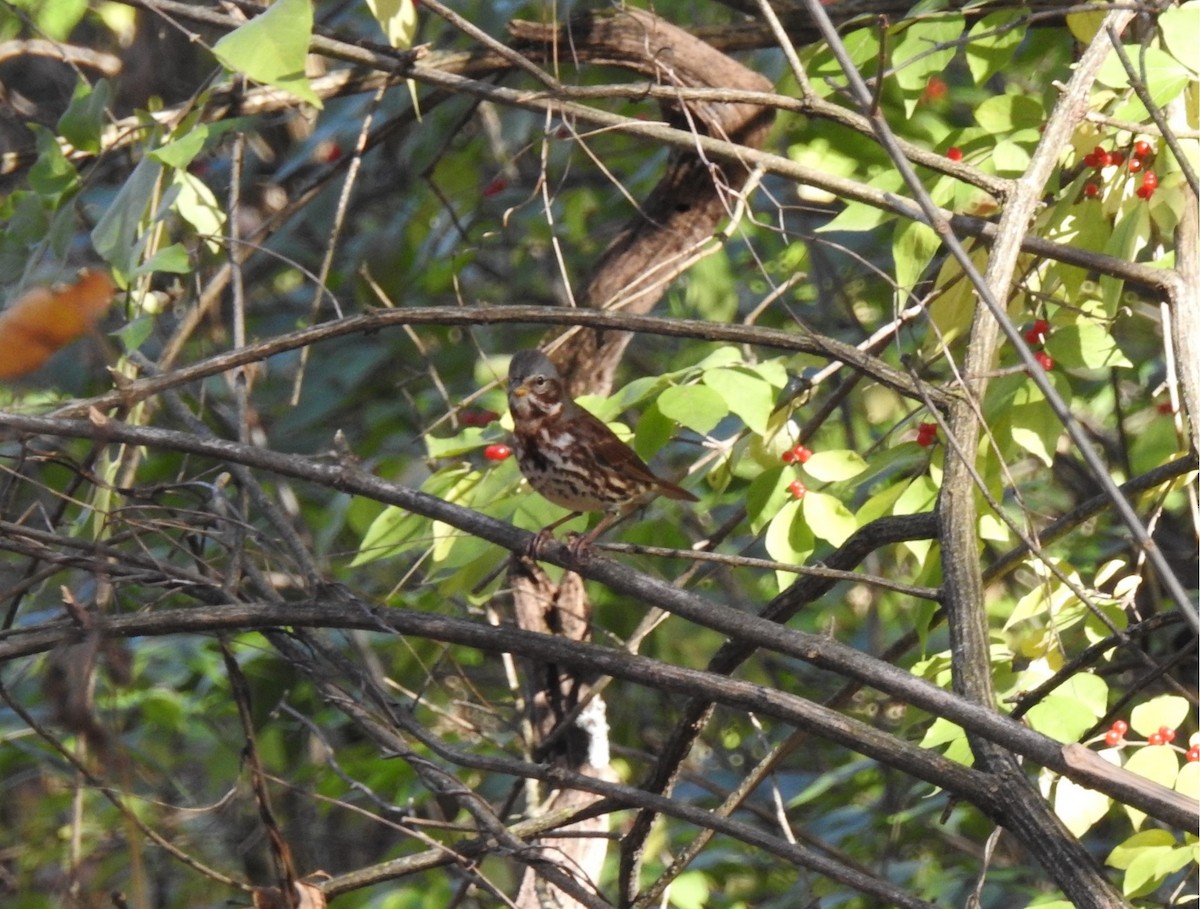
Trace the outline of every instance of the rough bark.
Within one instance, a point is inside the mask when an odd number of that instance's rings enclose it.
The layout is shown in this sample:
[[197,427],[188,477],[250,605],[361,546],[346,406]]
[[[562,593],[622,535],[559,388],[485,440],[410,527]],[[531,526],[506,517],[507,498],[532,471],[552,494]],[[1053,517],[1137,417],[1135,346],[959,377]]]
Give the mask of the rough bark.
[[[694,262],[732,208],[751,170],[750,166],[711,160],[693,152],[672,153],[662,178],[631,219],[605,250],[585,283],[579,305],[644,314],[656,304],[672,281]],[[514,22],[510,28],[521,49],[532,56],[572,60],[578,64],[614,65],[626,68],[668,86],[771,91],[770,82],[694,36],[646,11],[627,9],[609,17],[586,13],[558,29],[534,23]],[[760,148],[773,117],[772,111],[749,104],[696,102],[685,105],[665,101],[662,112],[670,125]],[[610,392],[615,368],[630,337],[627,333],[580,331],[573,334],[553,356],[574,394]]]

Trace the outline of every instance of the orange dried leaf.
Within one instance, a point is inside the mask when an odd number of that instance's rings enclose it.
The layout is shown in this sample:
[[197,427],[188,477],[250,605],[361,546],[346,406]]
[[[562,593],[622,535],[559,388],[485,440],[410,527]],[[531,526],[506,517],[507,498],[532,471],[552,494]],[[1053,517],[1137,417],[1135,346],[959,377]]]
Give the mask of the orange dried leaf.
[[85,271],[76,283],[62,288],[38,287],[25,293],[0,315],[0,379],[13,378],[25,375],[39,368],[56,351],[90,331],[112,302],[116,289],[109,274],[99,271]]

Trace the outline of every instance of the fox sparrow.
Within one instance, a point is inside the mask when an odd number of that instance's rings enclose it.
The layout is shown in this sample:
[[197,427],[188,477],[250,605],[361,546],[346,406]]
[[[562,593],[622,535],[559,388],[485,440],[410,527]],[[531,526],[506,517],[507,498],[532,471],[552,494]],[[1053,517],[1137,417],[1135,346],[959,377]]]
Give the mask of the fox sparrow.
[[515,425],[515,449],[519,468],[532,487],[549,501],[571,510],[571,514],[547,526],[535,536],[529,551],[535,556],[550,538],[552,529],[583,512],[602,511],[606,514],[594,529],[571,542],[570,549],[577,558],[610,524],[658,494],[672,499],[698,501],[694,495],[671,482],[655,475],[636,453],[597,418],[576,404],[566,392],[562,378],[550,360],[538,350],[523,350],[512,357],[507,384],[508,401]]

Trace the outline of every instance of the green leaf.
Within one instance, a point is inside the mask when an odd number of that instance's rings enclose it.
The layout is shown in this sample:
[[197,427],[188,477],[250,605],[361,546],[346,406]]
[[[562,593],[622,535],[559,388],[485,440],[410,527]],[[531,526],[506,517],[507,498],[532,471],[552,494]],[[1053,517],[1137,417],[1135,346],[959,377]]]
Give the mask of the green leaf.
[[637,422],[633,437],[632,444],[637,453],[644,459],[648,460],[670,440],[676,429],[676,421],[664,415],[655,403],[643,411]]
[[494,431],[489,431],[485,428],[467,427],[454,436],[441,438],[427,434],[424,437],[427,452],[429,457],[435,459],[461,456],[479,448],[494,435]]
[[976,121],[984,130],[995,135],[1004,135],[1023,129],[1036,129],[1045,122],[1046,113],[1043,105],[1038,97],[1025,94],[1007,94],[988,98],[973,111]]
[[764,541],[765,548],[773,560],[789,564],[803,564],[812,553],[814,546],[814,540],[810,528],[800,516],[801,502],[793,499],[785,504],[772,519],[768,527]]
[[1187,761],[1181,768],[1174,788],[1182,794],[1194,799],[1200,798],[1200,762]]
[[1050,334],[1045,345],[1047,351],[1057,363],[1069,368],[1091,368],[1132,367],[1132,363],[1121,351],[1107,324],[1096,320],[1080,318],[1077,322],[1057,329]]
[[60,134],[77,149],[94,153],[99,152],[101,147],[101,133],[107,122],[108,110],[112,94],[111,84],[102,78],[93,87],[82,81],[77,84],[71,102],[57,123]]
[[257,82],[277,87],[318,108],[322,107],[322,102],[312,89],[305,72],[305,68],[313,25],[312,0],[276,0],[269,8],[245,24],[221,38],[212,49],[217,59],[230,70],[242,73]]
[[1177,729],[1189,715],[1188,702],[1182,697],[1174,695],[1161,695],[1134,707],[1130,715],[1129,723],[1132,730],[1145,737],[1157,731],[1164,726],[1173,730]]
[[351,567],[364,565],[381,558],[393,556],[418,543],[428,543],[429,524],[428,519],[395,506],[387,506],[371,523],[352,562]]
[[828,494],[809,491],[801,501],[804,518],[814,536],[829,542],[834,546],[839,546],[858,529],[857,520],[852,512],[838,499]]
[[141,231],[142,223],[163,167],[151,158],[142,158],[91,232],[93,248],[120,273],[126,276],[134,271],[140,246],[135,242]]
[[403,49],[411,48],[417,29],[417,13],[413,0],[367,0],[368,7],[382,29],[387,40],[392,47]]
[[1026,30],[1022,27],[1006,28],[1024,18],[1019,11],[1003,11],[986,14],[970,29],[969,36],[970,40],[966,48],[966,59],[975,84],[980,87],[993,76],[1011,67],[1014,49],[1024,36]]
[[704,373],[703,382],[723,398],[730,411],[740,417],[747,427],[759,435],[766,434],[768,418],[774,406],[774,391],[771,385],[752,373],[737,369],[713,369]]
[[709,903],[710,888],[708,882],[707,872],[697,870],[684,872],[674,879],[670,888],[670,904],[677,909],[704,909]]
[[1086,46],[1090,44],[1102,27],[1107,14],[1103,8],[1092,12],[1069,13],[1066,18],[1067,24],[1071,33],[1081,45]]
[[1027,721],[1033,728],[1047,736],[1065,744],[1078,741],[1082,734],[1087,731],[1096,720],[1096,715],[1084,704],[1072,697],[1061,695],[1056,691],[1032,707],[1026,714]]
[[941,747],[944,756],[959,763],[969,766],[973,763],[973,757],[965,733],[961,727],[949,721],[939,717],[930,726],[920,744],[922,748],[934,748]]
[[957,43],[964,30],[965,21],[961,13],[935,15],[898,26],[899,36],[895,41],[891,56],[896,80],[904,93],[906,114],[911,115],[931,75],[940,75],[957,53]]
[[1039,459],[1048,467],[1052,465],[1057,442],[1064,432],[1062,424],[1032,382],[1028,380],[1027,386],[1015,396],[1003,419],[1010,423],[1012,441]]
[[914,479],[907,487],[904,492],[897,500],[893,511],[894,515],[905,515],[921,513],[932,511],[937,499],[938,487],[929,476],[921,476]]
[[[1160,107],[1177,98],[1193,77],[1187,66],[1168,53],[1154,46],[1142,46],[1136,44],[1124,46],[1138,79],[1143,78],[1152,100]],[[1129,76],[1117,55],[1113,53],[1108,56],[1097,74],[1097,82],[1120,91],[1131,88]],[[1131,93],[1128,99],[1111,114],[1115,119],[1140,121],[1148,118],[1148,113],[1142,101]]]
[[1090,713],[1094,719],[1103,716],[1107,710],[1109,690],[1109,685],[1102,676],[1088,673],[1078,673],[1072,677],[1059,688],[1058,692],[1073,698],[1079,703],[1084,711]]
[[[1103,250],[1106,254],[1129,261],[1136,261],[1139,253],[1150,241],[1150,218],[1147,206],[1138,204],[1126,209],[1118,219]],[[1103,274],[1100,279],[1105,312],[1111,315],[1117,311],[1124,285],[1124,280]]]
[[941,241],[933,229],[919,222],[910,221],[898,228],[893,235],[893,252],[897,284],[900,291],[911,291],[923,277],[930,262],[941,246]]
[[746,494],[746,508],[751,530],[755,534],[759,533],[790,499],[790,493],[786,490],[793,474],[781,465],[764,471],[752,480]]
[[1158,889],[1170,874],[1183,868],[1192,861],[1192,849],[1176,846],[1173,839],[1170,845],[1148,845],[1136,850],[1130,850],[1134,853],[1128,864],[1122,885],[1123,895],[1132,898],[1148,895]]
[[1163,11],[1158,17],[1158,32],[1164,44],[1177,61],[1195,73],[1200,73],[1197,63],[1196,49],[1200,46],[1200,2],[1191,1],[1177,6],[1172,6]]
[[121,341],[122,349],[127,352],[139,350],[144,342],[151,336],[156,321],[152,316],[144,315],[132,319],[111,334]]
[[226,222],[223,208],[204,181],[184,170],[176,170],[173,184],[179,191],[175,198],[175,212],[194,228],[212,252],[217,252],[221,247],[217,240],[220,236]]
[[813,454],[802,466],[804,471],[814,479],[825,482],[836,482],[849,479],[863,473],[867,468],[867,463],[857,452],[850,450],[824,450]]
[[30,127],[35,133],[38,152],[38,158],[30,169],[29,176],[30,187],[54,205],[64,196],[75,191],[79,184],[78,174],[69,160],[65,157],[56,137],[49,130],[35,124]]
[[723,396],[706,384],[672,386],[663,392],[657,400],[657,405],[662,414],[694,431],[703,435],[708,433],[723,419],[728,415],[729,409]]
[[1173,788],[1179,771],[1179,756],[1169,745],[1148,745],[1134,750],[1123,767],[1128,771],[1139,775],[1169,788]]
[[1077,838],[1084,834],[1107,814],[1112,804],[1112,799],[1101,793],[1078,784],[1065,777],[1061,777],[1056,783],[1053,802],[1054,812]]
[[[16,8],[30,6],[37,10],[36,27],[39,33],[45,37],[55,41],[67,41],[86,13],[89,5],[88,0],[54,0],[36,4],[15,3]],[[13,15],[11,6],[7,15]]]
[[191,264],[189,255],[185,247],[177,243],[161,249],[135,269],[132,276],[158,272],[184,274],[191,272]]
[[1173,847],[1175,843],[1175,838],[1169,831],[1158,829],[1137,832],[1114,848],[1105,860],[1105,865],[1122,870],[1128,869],[1134,860],[1148,848],[1163,847]]
[[150,151],[150,155],[164,164],[176,168],[187,168],[202,150],[209,136],[209,127],[205,124],[197,124],[192,128],[186,131],[179,139],[166,143],[158,148]]
[[996,142],[991,155],[992,164],[996,174],[1003,176],[1013,176],[1023,174],[1028,168],[1031,158],[1030,152],[1016,142],[1006,138]]

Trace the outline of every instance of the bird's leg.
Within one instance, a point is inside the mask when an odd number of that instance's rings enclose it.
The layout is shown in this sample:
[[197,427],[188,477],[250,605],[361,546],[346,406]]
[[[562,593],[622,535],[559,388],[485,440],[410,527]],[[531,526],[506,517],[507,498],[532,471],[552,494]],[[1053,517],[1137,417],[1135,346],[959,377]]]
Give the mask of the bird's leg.
[[539,530],[531,539],[527,549],[527,555],[535,561],[539,559],[544,548],[554,539],[553,530],[583,513],[577,511],[570,513]]
[[599,536],[623,516],[624,512],[608,512],[593,529],[581,535],[574,536],[568,543],[568,548],[573,557],[582,562],[586,562],[590,557],[589,551],[591,546]]

